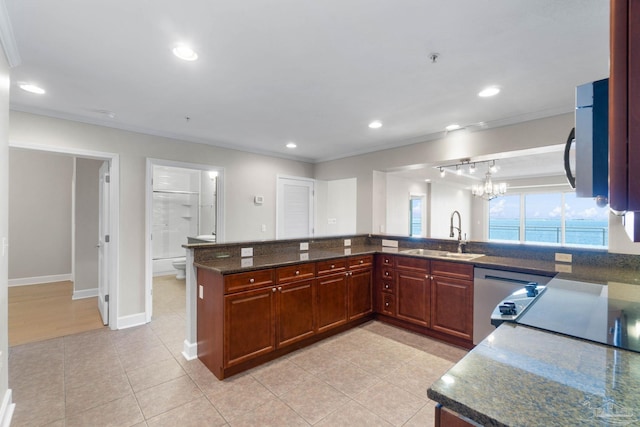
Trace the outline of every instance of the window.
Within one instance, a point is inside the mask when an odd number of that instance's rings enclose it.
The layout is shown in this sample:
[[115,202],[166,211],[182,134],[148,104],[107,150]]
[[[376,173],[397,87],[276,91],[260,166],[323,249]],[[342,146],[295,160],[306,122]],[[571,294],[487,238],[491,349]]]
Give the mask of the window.
[[608,207],[596,207],[595,200],[588,198],[577,198],[574,192],[556,192],[554,193],[527,193],[503,196],[491,200],[489,204],[489,241],[513,241],[565,245],[608,247]]
[[422,236],[423,227],[424,205],[424,196],[415,196],[411,195],[410,198],[410,237],[418,237]]

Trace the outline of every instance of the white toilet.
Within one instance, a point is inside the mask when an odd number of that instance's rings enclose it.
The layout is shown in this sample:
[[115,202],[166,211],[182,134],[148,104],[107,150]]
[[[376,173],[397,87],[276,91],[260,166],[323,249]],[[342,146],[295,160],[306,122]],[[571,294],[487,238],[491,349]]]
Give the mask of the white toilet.
[[172,263],[173,268],[177,270],[176,279],[185,279],[186,277],[186,257],[179,257],[181,258],[176,258]]

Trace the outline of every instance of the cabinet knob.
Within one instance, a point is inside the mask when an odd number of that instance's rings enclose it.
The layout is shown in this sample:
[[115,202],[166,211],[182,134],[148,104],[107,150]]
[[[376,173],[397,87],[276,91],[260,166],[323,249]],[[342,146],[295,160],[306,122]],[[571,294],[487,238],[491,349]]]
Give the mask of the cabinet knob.
[[385,276],[389,276],[389,272],[385,272]]
[[336,266],[332,264],[330,267],[332,269],[336,268],[334,267]]
[[389,285],[387,284],[385,284],[385,288],[388,289],[389,289]]
[[296,269],[295,275],[299,275],[301,273],[297,270]]
[[385,305],[385,307],[389,307],[390,303],[389,305],[389,302],[386,302]]
[[278,291],[282,291],[282,287],[278,287],[277,289]]
[[249,283],[253,284],[255,281],[254,277],[253,279],[252,277],[250,280],[249,278]]
[[272,292],[276,292],[278,290],[275,288],[276,287],[272,288]]
[[360,260],[359,263],[359,264],[363,264],[364,262],[364,260]]
[[388,259],[384,259],[384,263],[389,264],[390,262],[390,260]]

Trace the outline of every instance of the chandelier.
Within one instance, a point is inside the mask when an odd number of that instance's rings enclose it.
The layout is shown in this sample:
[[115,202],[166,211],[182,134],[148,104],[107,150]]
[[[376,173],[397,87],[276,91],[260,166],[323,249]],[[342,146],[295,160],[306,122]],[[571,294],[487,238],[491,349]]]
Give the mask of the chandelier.
[[507,184],[503,182],[499,183],[494,183],[492,180],[492,173],[496,173],[498,170],[495,159],[491,160],[483,160],[473,161],[469,158],[461,159],[459,163],[439,166],[435,166],[440,170],[440,177],[444,178],[446,174],[445,169],[451,169],[455,168],[455,175],[462,175],[467,171],[472,176],[476,170],[476,164],[486,163],[489,167],[485,175],[484,183],[480,184],[474,184],[471,189],[473,195],[487,200],[491,200],[506,193],[507,189]]
[[491,200],[497,197],[506,193],[507,189],[507,185],[505,182],[499,183],[493,183],[491,176],[491,172],[487,171],[485,175],[485,182],[482,184],[474,184],[472,187],[472,194],[475,196],[480,197],[486,200]]

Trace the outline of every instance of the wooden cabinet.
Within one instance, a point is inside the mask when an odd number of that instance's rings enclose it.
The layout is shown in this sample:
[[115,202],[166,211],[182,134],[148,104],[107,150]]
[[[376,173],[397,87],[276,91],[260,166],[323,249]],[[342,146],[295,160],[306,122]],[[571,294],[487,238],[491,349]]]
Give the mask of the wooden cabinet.
[[430,323],[430,312],[431,308],[430,303],[431,298],[430,261],[424,258],[420,258],[397,256],[395,259],[395,300],[396,304],[395,313],[396,318],[425,327],[429,327]]
[[361,318],[367,316],[373,312],[373,288],[372,281],[373,255],[358,257],[352,257],[348,259],[348,274],[347,278],[348,298],[348,319],[349,321]]
[[438,403],[435,410],[435,427],[473,427],[479,425],[472,422],[472,421],[462,417],[456,413],[447,409]]
[[277,328],[276,339],[276,343],[279,348],[295,343],[311,336],[315,333],[315,288],[313,278],[285,285],[278,286],[276,294],[276,311],[277,315],[276,322]]
[[276,336],[275,332],[276,320],[275,288],[269,287],[256,290],[241,292],[225,296],[224,345],[224,368],[230,367],[273,351],[276,347]]
[[631,212],[625,218],[625,229],[632,241],[640,241],[640,167],[640,99],[637,95],[640,91],[640,3],[635,0],[611,0],[610,27],[609,133],[609,189],[610,195],[609,204],[612,209],[622,212],[627,211]]
[[[348,290],[346,270],[346,261],[342,260],[342,267],[335,267],[337,261],[332,261],[330,265],[334,265],[334,269],[322,271],[330,271],[336,269],[340,272],[333,274],[325,274],[317,278],[317,315],[318,319],[317,326],[317,332],[323,332],[336,327],[347,323],[348,317]],[[320,272],[320,263],[318,263],[318,271]]]
[[467,340],[473,341],[473,265],[441,261],[432,261],[432,276],[431,295],[432,306],[431,329]]
[[379,314],[383,315],[382,319],[398,325],[466,347],[472,347],[473,333],[473,264],[444,261],[419,257],[381,254],[377,256],[375,279],[376,299],[376,309]]

